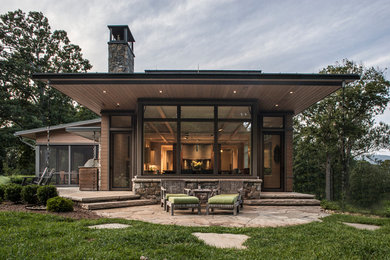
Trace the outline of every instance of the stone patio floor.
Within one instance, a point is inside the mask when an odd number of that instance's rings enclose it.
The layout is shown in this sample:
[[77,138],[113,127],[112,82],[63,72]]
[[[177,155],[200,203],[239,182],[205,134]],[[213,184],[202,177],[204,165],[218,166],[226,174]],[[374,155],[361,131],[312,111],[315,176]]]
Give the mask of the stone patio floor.
[[243,210],[235,217],[231,211],[216,210],[214,214],[209,215],[205,215],[204,207],[202,207],[202,215],[198,215],[196,212],[192,213],[191,210],[176,210],[174,216],[171,216],[170,213],[166,212],[158,205],[148,205],[135,207],[108,209],[98,210],[94,211],[101,216],[111,218],[121,218],[131,220],[138,220],[158,224],[165,224],[185,226],[213,226],[236,227],[274,227],[296,225],[309,223],[315,221],[321,221],[320,218],[330,215],[322,210],[319,206],[301,206],[297,207],[291,206],[244,206]]

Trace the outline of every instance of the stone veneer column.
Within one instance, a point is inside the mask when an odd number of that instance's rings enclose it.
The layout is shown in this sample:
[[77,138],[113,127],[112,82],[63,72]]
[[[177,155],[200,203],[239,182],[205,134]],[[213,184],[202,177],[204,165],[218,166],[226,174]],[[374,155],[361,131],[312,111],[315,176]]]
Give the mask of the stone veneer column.
[[104,191],[108,191],[109,189],[109,115],[105,115],[103,114],[101,118],[101,139],[100,144],[101,150],[100,157],[100,185],[99,189]]
[[285,134],[286,150],[286,166],[285,164],[286,170],[286,184],[285,191],[290,192],[294,191],[293,190],[293,116],[291,115],[286,115],[286,130]]
[[127,43],[109,43],[108,46],[108,69],[109,73],[133,73],[134,71],[134,56],[130,48]]

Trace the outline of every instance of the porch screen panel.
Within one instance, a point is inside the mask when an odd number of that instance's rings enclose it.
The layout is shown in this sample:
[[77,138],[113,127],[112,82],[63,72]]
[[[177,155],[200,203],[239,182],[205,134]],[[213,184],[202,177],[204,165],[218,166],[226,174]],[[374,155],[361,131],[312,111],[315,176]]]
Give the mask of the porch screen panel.
[[84,165],[89,159],[93,159],[93,145],[75,145],[71,146],[71,167],[70,180],[70,184],[78,184],[79,182],[79,167]]
[[[57,145],[49,147],[50,151],[50,154],[47,153],[47,146],[42,145],[40,148],[40,164],[39,168],[40,168],[39,174],[42,174],[47,165],[46,160],[49,155],[49,170],[54,169],[56,170],[52,179],[53,184],[68,184],[67,182],[62,180],[61,177],[66,175],[69,171],[69,159],[68,146],[59,146]],[[67,177],[63,177],[64,180]]]

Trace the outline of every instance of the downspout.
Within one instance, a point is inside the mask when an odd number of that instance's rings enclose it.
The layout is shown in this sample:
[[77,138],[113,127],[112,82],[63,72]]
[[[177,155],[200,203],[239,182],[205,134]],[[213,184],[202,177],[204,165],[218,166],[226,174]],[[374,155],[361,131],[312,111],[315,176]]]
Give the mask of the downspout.
[[36,148],[34,145],[33,145],[24,140],[23,139],[21,136],[17,136],[20,141],[25,144],[32,148],[35,152]]

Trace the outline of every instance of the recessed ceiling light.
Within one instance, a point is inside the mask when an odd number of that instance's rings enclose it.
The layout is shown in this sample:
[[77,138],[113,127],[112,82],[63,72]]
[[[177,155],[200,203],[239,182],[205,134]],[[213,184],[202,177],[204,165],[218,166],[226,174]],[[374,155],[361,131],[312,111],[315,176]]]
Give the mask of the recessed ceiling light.
[[278,107],[280,105],[276,104],[275,103],[275,107]]
[[159,90],[159,93],[162,94],[163,92],[163,90]]
[[222,132],[224,130],[221,128],[217,130],[220,132]]
[[238,92],[235,90],[232,92],[235,94]]
[[105,90],[103,90],[103,93],[106,94],[108,92]]
[[295,92],[291,91],[288,93],[292,94]]
[[116,103],[116,106],[119,107],[120,105],[120,103]]

